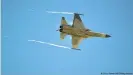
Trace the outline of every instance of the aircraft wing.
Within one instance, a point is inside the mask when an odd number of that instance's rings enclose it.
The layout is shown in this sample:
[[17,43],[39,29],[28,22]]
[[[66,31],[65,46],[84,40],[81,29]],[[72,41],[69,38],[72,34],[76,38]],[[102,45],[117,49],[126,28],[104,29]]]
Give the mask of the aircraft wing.
[[82,37],[74,36],[72,34],[72,47],[73,49],[77,49],[79,44],[83,39]]
[[73,24],[72,26],[76,28],[86,29],[85,28],[85,27],[80,17],[80,15],[75,13],[74,15]]

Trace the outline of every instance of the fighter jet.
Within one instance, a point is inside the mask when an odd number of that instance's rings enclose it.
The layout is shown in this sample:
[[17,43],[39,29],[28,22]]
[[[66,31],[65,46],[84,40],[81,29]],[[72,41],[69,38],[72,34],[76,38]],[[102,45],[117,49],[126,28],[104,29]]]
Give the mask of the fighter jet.
[[94,37],[108,38],[111,37],[110,35],[102,33],[97,32],[93,32],[92,30],[85,28],[85,27],[80,17],[80,15],[84,15],[82,14],[74,13],[74,15],[73,24],[71,25],[69,25],[65,19],[65,17],[62,17],[61,22],[60,28],[56,31],[59,31],[60,33],[60,39],[64,40],[62,39],[64,39],[66,35],[71,35],[72,39],[72,49],[79,50],[81,49],[78,49],[78,46],[80,42],[84,39]]

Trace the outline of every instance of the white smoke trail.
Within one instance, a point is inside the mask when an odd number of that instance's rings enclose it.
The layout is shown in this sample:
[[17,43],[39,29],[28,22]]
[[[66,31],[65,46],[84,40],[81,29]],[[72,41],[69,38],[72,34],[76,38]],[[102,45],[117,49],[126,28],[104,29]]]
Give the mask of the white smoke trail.
[[71,49],[71,48],[64,46],[58,45],[51,43],[39,41],[33,40],[27,40],[29,41],[38,43],[45,44],[58,47],[69,49]]
[[75,14],[72,12],[63,12],[51,11],[45,11],[48,13],[52,13],[63,14]]

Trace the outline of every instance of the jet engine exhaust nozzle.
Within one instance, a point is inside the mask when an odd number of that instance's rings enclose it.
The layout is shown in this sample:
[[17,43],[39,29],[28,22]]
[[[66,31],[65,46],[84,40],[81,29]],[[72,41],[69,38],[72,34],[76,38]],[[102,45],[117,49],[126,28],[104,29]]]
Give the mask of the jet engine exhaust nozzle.
[[63,28],[63,26],[60,26],[60,28]]

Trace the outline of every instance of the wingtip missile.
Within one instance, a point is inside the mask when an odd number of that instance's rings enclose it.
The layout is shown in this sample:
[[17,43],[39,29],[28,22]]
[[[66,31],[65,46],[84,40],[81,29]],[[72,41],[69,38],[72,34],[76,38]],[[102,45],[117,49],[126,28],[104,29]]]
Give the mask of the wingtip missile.
[[111,35],[106,34],[105,37],[107,38],[111,37]]
[[84,14],[78,13],[73,13],[79,15],[83,15],[84,17]]
[[72,48],[71,49],[76,50],[80,50],[82,49]]

